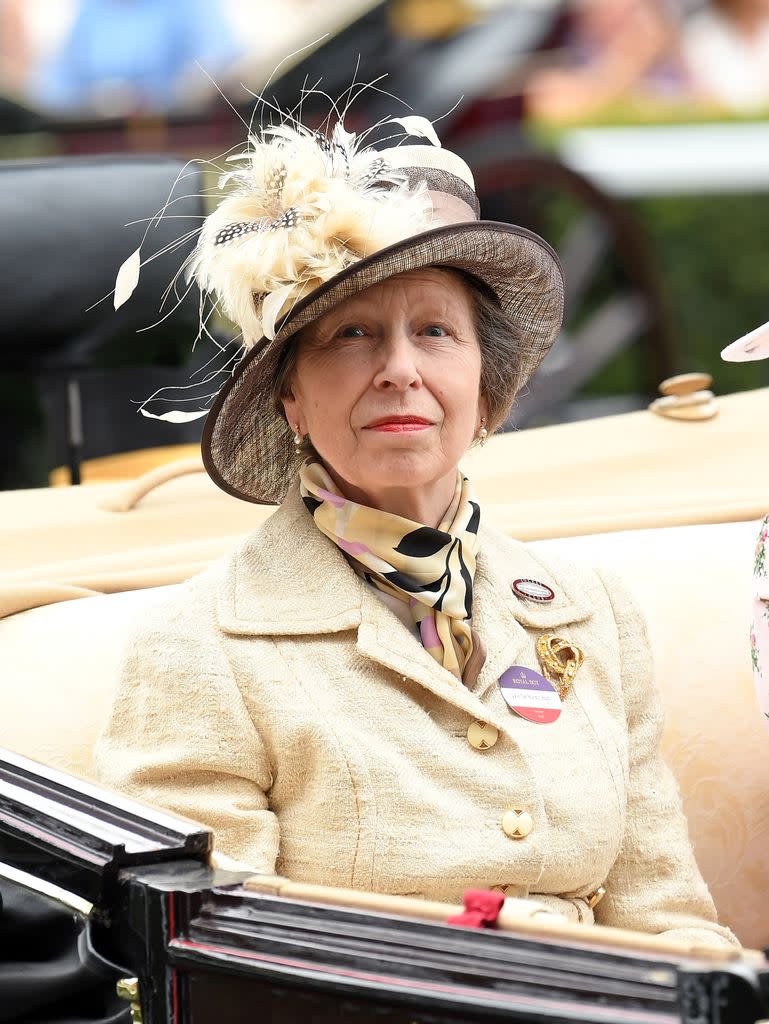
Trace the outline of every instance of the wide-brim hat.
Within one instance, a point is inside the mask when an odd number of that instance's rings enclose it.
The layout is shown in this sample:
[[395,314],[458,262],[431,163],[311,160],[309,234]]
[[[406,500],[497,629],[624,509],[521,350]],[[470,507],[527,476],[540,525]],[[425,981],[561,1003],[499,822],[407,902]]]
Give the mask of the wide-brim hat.
[[[531,231],[511,224],[481,220],[472,175],[466,164],[452,152],[433,145],[402,146],[380,151],[353,149],[348,133],[336,131],[331,139],[301,130],[298,142],[285,131],[266,144],[252,140],[248,171],[240,175],[239,192],[224,201],[203,227],[194,269],[202,287],[216,294],[225,312],[240,324],[248,349],[216,397],[203,429],[202,450],[205,468],[218,487],[242,499],[259,503],[280,503],[299,468],[292,430],[273,402],[274,383],[288,339],[346,299],[390,277],[424,267],[446,267],[469,274],[490,289],[518,329],[515,341],[511,338],[510,358],[518,361],[521,384],[530,377],[556,340],[563,317],[564,291],[561,265],[552,247]],[[329,178],[344,179],[318,183],[316,155],[310,148],[317,149]],[[303,181],[299,160],[311,165]],[[339,212],[346,201],[350,210]]]

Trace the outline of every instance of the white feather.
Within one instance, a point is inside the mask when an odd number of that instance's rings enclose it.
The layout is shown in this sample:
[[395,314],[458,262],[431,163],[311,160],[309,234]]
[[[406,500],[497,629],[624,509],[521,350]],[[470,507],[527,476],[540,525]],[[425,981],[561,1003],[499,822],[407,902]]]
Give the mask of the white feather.
[[400,118],[392,118],[390,121],[401,125],[408,135],[427,138],[434,146],[441,148],[441,143],[435,131],[431,122],[426,118],[416,115],[411,115]]
[[355,145],[356,137],[354,133],[347,132],[344,127],[341,121],[335,125],[332,134],[332,141],[350,154],[354,153],[356,147]]
[[296,291],[296,283],[291,283],[266,295],[262,307],[262,327],[265,336],[272,341],[275,336],[275,324],[284,306]]
[[172,410],[163,414],[156,414],[148,412],[145,408],[140,408],[139,411],[143,416],[173,423],[182,423],[192,421],[203,417],[209,414],[207,410],[193,412],[180,410]]
[[116,276],[114,291],[114,306],[115,310],[121,307],[130,297],[138,284],[141,266],[140,248],[137,248],[121,265]]
[[220,176],[217,183],[220,190],[224,190],[231,180],[238,178],[238,171],[229,171]]
[[[310,130],[302,126],[295,127],[284,124],[277,126],[271,126],[263,129],[263,135],[268,136],[273,136],[294,143],[298,140],[312,138],[313,134]],[[252,145],[256,148],[263,144],[258,138],[252,136],[249,140]]]

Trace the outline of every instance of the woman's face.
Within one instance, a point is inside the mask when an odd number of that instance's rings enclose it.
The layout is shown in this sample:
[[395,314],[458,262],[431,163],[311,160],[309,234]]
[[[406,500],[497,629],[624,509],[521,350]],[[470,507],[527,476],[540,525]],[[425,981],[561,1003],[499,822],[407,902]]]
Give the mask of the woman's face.
[[453,273],[430,268],[390,278],[345,301],[312,325],[300,342],[290,396],[283,401],[289,424],[308,436],[344,493],[352,499],[386,509],[388,491],[440,488],[453,495],[457,464],[478,431],[481,418],[488,414],[480,392],[481,354],[474,322],[473,300],[468,286]]

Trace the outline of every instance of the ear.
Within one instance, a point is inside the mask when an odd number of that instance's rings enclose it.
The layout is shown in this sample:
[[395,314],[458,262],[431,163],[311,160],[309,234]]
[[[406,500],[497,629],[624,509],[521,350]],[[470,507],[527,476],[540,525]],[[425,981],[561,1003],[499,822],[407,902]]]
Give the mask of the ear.
[[721,357],[726,361],[736,362],[756,360],[769,357],[769,323],[745,335],[722,350]]
[[282,397],[281,400],[288,423],[292,430],[298,430],[300,434],[305,434],[300,404],[291,390],[288,395]]
[[485,397],[482,393],[479,398],[478,407],[478,411],[479,421],[483,419],[488,427],[489,417],[488,404]]

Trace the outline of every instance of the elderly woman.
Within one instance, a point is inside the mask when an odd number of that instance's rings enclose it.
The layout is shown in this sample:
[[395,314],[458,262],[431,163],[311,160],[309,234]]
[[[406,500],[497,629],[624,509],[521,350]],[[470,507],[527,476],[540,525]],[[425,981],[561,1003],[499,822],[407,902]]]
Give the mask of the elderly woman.
[[212,827],[218,849],[261,872],[276,872],[295,880],[457,902],[469,888],[492,888],[537,901],[572,918],[668,934],[701,945],[736,941],[720,926],[693,857],[675,785],[658,754],[660,718],[644,625],[618,581],[594,572],[549,563],[486,524],[458,465],[465,451],[504,423],[515,396],[558,335],[563,295],[559,262],[548,245],[530,231],[480,219],[470,171],[454,154],[433,145],[366,150],[339,126],[330,138],[285,126],[252,141],[236,189],[206,221],[195,257],[197,277],[241,326],[248,352],[220,393],[207,420],[203,448],[208,471],[220,486],[247,501],[280,503],[275,513],[226,560],[193,579],[138,626],[97,758],[104,781]]

